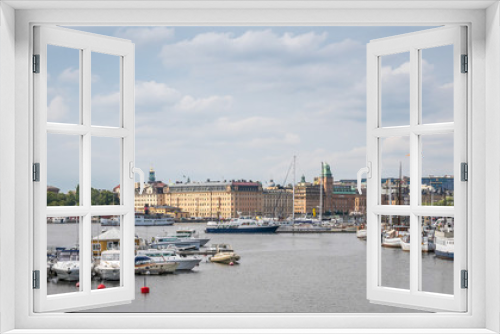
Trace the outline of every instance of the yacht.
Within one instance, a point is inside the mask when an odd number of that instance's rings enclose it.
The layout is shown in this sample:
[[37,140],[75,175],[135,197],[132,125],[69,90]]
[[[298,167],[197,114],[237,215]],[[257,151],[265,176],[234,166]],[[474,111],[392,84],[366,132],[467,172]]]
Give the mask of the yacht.
[[200,246],[204,246],[211,240],[208,238],[199,238],[197,235],[197,231],[193,229],[190,229],[185,228],[177,230],[173,236],[178,238],[182,240],[199,242]]
[[173,225],[174,223],[174,217],[158,214],[154,215],[150,214],[136,214],[135,219],[135,226],[164,226]]
[[386,231],[383,233],[382,240],[382,247],[393,248],[401,248],[401,240],[397,230],[391,230],[390,231]]
[[57,251],[57,259],[50,269],[53,274],[57,275],[59,280],[72,281],[79,281],[79,268],[80,264],[79,257],[79,249],[63,249]]
[[165,249],[172,245],[178,248],[187,249],[194,249],[198,250],[200,247],[200,240],[193,240],[184,238],[180,238],[172,236],[157,236],[153,238],[152,242],[150,245],[151,248],[156,249]]
[[114,280],[112,281],[120,280],[120,250],[107,250],[102,252],[100,262],[95,268],[96,274],[100,276],[104,280]]
[[163,259],[159,258],[151,257],[143,255],[137,255],[135,258],[135,274],[143,275],[146,274],[157,274],[174,273],[178,266],[178,263],[172,262],[168,262]]
[[436,257],[448,259],[454,259],[454,234],[453,221],[447,221],[446,219],[442,219],[437,222],[434,236],[435,240],[435,253]]
[[246,218],[233,218],[229,222],[219,223],[216,225],[207,225],[206,229],[206,233],[275,233],[280,226],[278,225],[263,225],[254,219]]
[[137,253],[138,256],[145,256],[151,258],[154,262],[161,263],[165,262],[168,263],[173,263],[177,264],[176,270],[191,270],[201,262],[200,258],[192,256],[179,256],[174,248],[169,248],[165,249],[159,249],[139,250]]

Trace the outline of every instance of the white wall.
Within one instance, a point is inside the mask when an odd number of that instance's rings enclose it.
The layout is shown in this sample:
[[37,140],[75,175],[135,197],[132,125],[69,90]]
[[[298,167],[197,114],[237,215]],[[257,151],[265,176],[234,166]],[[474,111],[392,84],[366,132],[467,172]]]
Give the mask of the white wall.
[[[13,9],[4,3],[0,3],[0,129],[0,223],[1,227],[0,242],[0,261],[3,267],[14,268],[14,261],[13,254],[14,246],[13,242],[15,229],[14,218],[14,196],[15,184],[14,180],[15,166],[15,146],[13,145],[15,138],[14,72],[15,68],[15,13]],[[0,273],[0,284],[2,293],[0,297],[0,333],[14,328],[14,324],[15,278],[13,274]]]
[[[486,174],[488,178],[486,185],[486,216],[488,227],[488,232],[486,235],[486,257],[489,254],[500,253],[499,237],[500,233],[500,195],[498,190],[500,186],[500,137],[499,124],[500,118],[499,114],[500,108],[500,42],[500,21],[499,4],[497,3],[487,8],[486,23],[486,97],[486,119],[488,120],[486,124]],[[486,305],[495,305],[486,308],[486,327],[496,332],[500,332],[500,324],[498,316],[500,309],[499,305],[500,295],[500,267],[499,264],[486,267]]]

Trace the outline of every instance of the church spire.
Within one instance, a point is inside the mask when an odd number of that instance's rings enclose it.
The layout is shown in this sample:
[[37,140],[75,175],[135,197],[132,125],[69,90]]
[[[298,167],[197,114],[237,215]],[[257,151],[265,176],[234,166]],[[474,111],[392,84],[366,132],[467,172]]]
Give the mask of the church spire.
[[149,183],[152,183],[156,181],[155,172],[155,171],[151,165],[149,173]]

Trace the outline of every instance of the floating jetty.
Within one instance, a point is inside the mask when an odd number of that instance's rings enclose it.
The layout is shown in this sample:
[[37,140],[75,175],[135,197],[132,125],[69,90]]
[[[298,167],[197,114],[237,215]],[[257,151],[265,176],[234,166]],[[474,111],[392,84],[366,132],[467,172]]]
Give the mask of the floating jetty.
[[356,230],[354,230],[339,228],[316,227],[308,228],[300,227],[286,226],[282,226],[275,232],[278,233],[356,233]]

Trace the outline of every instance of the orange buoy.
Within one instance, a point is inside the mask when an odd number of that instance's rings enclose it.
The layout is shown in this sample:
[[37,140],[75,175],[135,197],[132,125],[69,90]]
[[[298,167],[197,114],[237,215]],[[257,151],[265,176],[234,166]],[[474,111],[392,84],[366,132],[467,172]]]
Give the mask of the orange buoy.
[[149,287],[143,286],[145,287],[141,287],[141,293],[146,294],[150,292],[150,291]]
[[229,265],[232,266],[235,264],[232,262],[230,262]]
[[101,283],[101,284],[98,285],[97,289],[104,289],[107,287],[105,285]]

